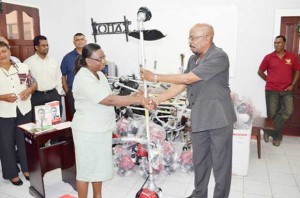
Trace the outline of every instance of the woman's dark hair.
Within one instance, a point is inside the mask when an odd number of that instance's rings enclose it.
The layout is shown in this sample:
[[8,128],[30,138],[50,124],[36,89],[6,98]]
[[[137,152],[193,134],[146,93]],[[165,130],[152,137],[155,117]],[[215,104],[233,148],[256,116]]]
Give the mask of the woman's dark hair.
[[86,58],[90,58],[94,52],[95,52],[100,49],[102,48],[97,44],[93,43],[88,43],[90,44],[85,45],[83,49],[82,50],[82,55],[79,55],[76,60],[75,63],[75,74],[79,71],[81,67],[86,67],[87,65],[85,60]]
[[9,45],[6,43],[2,41],[0,41],[0,47],[8,47],[6,48],[10,49]]

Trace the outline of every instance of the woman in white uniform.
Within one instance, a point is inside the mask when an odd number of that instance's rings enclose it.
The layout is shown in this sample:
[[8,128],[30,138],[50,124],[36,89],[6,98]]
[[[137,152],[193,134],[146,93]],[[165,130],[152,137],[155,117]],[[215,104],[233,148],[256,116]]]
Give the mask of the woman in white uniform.
[[[36,82],[30,73],[28,66],[22,63],[16,63],[11,60],[11,53],[8,45],[4,42],[0,41],[0,115],[0,153],[3,178],[5,179],[9,179],[13,185],[19,186],[23,184],[22,180],[19,178],[18,174],[20,170],[17,164],[17,159],[19,159],[21,169],[26,179],[29,180],[29,176],[25,146],[24,133],[16,126],[31,122],[31,101],[30,103],[31,94],[36,90],[37,86]],[[17,154],[16,151],[16,146],[17,148]]]
[[94,198],[101,198],[102,182],[111,178],[113,173],[112,156],[112,134],[116,127],[114,106],[125,106],[133,104],[147,104],[142,94],[131,96],[124,96],[112,95],[111,89],[105,76],[101,71],[105,66],[105,54],[99,45],[91,43],[83,47],[82,54],[77,59],[75,67],[75,76],[73,86],[73,93],[75,101],[75,107],[76,111],[72,121],[72,129],[75,147],[76,166],[77,172],[76,180],[78,194],[79,198],[86,198],[88,193],[88,183],[92,183]]

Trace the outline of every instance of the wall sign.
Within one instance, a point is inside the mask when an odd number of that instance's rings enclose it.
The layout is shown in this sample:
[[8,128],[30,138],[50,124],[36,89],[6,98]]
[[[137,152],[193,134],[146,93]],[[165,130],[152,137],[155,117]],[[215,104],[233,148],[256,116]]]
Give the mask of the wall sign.
[[126,20],[126,16],[124,16],[124,21],[122,22],[114,22],[100,23],[96,23],[91,17],[91,22],[94,38],[95,44],[97,41],[96,35],[115,34],[125,34],[126,38],[127,43],[128,42],[128,38],[129,28],[128,28],[131,23],[131,21]]

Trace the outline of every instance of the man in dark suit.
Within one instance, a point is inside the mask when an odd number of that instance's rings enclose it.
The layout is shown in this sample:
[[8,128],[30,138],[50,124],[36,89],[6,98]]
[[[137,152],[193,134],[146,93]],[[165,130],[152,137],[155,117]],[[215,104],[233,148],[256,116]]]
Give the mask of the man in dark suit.
[[191,111],[191,122],[192,128],[191,139],[193,151],[193,162],[195,173],[194,184],[195,188],[192,194],[189,198],[207,198],[209,178],[211,173],[211,169],[213,169],[215,180],[214,198],[226,198],[229,196],[231,181],[232,157],[232,144],[233,124],[236,120],[236,116],[230,95],[229,80],[229,62],[227,54],[213,43],[214,31],[212,26],[207,24],[196,24],[191,28],[189,36],[189,45],[191,50],[194,54],[189,59],[188,65],[184,74],[165,75],[161,74],[155,74],[145,69],[141,69],[141,77],[146,80],[151,81],[160,81],[174,84],[170,88],[153,100],[157,105],[161,102],[171,98],[182,92],[187,88],[187,94]]

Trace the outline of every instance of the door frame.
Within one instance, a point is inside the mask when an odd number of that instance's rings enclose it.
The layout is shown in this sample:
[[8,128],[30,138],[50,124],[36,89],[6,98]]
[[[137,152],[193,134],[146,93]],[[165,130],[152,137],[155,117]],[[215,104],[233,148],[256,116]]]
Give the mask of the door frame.
[[[300,9],[276,9],[275,12],[274,29],[274,38],[279,35],[280,35],[281,19],[281,17],[285,17],[300,16]],[[272,49],[273,47],[273,39],[272,41]]]
[[[40,33],[40,26],[39,9],[36,7],[31,7],[23,5],[8,3],[2,2],[3,10],[1,14],[0,12],[0,21],[1,19],[0,28],[0,35],[6,38],[8,41],[11,47],[11,53],[22,61],[23,61],[34,53],[34,49],[32,39],[24,39],[23,15],[22,14],[24,11],[28,16],[33,18],[33,36],[39,35]],[[18,24],[19,38],[15,39],[10,39],[8,36],[6,20],[6,14],[13,12],[11,11],[16,11],[17,13]]]
[[[275,12],[274,31],[274,38],[279,35],[280,35],[281,30],[281,26],[282,20],[281,22],[282,17],[300,17],[300,9],[276,9]],[[298,128],[299,130],[299,125],[297,124],[296,126],[295,124],[292,120],[292,119],[297,117],[297,113],[296,115],[293,111],[293,114],[286,123],[282,131],[284,135],[290,135],[299,136],[300,134]],[[298,110],[297,105],[295,105],[299,103],[299,95],[297,95],[297,98],[298,102],[296,102],[294,101],[293,107],[294,105],[294,111]],[[297,91],[299,86],[299,82],[297,82],[297,88],[296,86]],[[295,91],[296,90],[292,91],[295,92]]]

